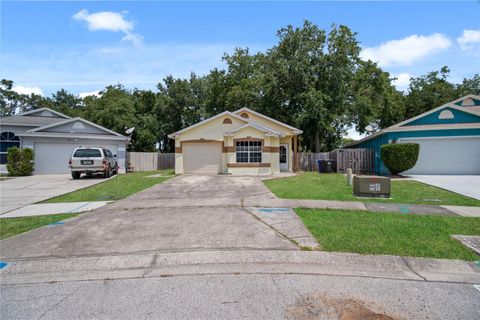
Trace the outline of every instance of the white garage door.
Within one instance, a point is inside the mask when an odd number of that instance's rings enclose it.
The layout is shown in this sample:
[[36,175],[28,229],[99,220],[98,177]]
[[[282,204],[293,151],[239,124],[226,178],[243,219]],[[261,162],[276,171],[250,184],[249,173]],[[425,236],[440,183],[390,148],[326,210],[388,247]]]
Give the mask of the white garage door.
[[430,138],[400,139],[399,142],[404,143],[411,142],[420,144],[420,149],[419,158],[416,165],[411,169],[403,173],[405,174],[418,175],[475,175],[480,174],[480,137],[456,137],[454,138]]
[[208,142],[210,143],[183,143],[182,148],[184,163],[184,173],[218,174],[221,170],[222,154],[222,143]]
[[79,143],[74,144],[60,143],[34,143],[35,157],[35,174],[46,174],[69,173],[68,162],[75,148],[80,146],[99,147],[103,147],[110,150],[114,154],[118,154],[118,149],[117,145],[104,145],[100,146],[83,144]]

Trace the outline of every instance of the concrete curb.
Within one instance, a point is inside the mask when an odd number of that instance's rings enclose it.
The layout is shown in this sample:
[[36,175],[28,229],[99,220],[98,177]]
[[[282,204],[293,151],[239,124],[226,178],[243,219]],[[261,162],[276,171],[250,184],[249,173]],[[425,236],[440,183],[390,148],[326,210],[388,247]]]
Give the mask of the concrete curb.
[[0,270],[1,285],[25,283],[43,283],[53,281],[68,281],[172,276],[193,275],[222,274],[302,274],[398,279],[418,281],[453,282],[480,284],[480,268],[469,262],[457,260],[432,259],[379,255],[363,255],[351,253],[339,253],[315,251],[306,251],[258,250],[256,251],[206,251],[161,253],[157,252],[121,255],[78,257],[8,261],[8,266]]

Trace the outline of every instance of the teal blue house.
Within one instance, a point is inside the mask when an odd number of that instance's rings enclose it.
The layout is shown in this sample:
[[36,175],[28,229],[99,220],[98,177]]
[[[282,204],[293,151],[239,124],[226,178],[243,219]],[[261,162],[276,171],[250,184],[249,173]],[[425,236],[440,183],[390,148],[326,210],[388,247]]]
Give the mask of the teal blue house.
[[380,158],[380,146],[391,143],[418,143],[420,147],[419,159],[413,168],[403,173],[403,175],[480,175],[480,96],[474,95],[467,95],[412,118],[372,134],[361,140],[352,143],[346,148],[369,148],[374,150],[374,170],[376,174],[385,175],[390,174]]

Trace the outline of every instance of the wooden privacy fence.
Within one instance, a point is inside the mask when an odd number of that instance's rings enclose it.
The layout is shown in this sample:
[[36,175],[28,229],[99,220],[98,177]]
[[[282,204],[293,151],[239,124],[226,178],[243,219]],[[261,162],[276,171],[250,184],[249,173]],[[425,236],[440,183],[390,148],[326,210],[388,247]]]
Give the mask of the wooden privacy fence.
[[175,153],[143,152],[127,152],[127,160],[128,166],[130,171],[152,171],[164,169],[173,169],[175,166]]
[[347,168],[351,168],[354,174],[370,174],[374,172],[373,158],[374,154],[373,150],[364,148],[360,148],[356,149],[337,149],[329,152],[313,153],[299,153],[295,154],[297,162],[301,171],[317,171],[318,167],[317,160],[331,160],[335,163],[337,172],[346,173]]

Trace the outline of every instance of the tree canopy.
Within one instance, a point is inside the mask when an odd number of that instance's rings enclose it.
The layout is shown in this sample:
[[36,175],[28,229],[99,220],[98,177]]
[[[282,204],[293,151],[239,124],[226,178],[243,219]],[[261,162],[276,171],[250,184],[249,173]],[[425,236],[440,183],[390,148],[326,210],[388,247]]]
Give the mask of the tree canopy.
[[393,77],[373,62],[360,60],[360,46],[355,32],[343,25],[334,25],[327,31],[306,20],[301,27],[287,26],[277,31],[278,43],[264,52],[253,53],[247,48],[237,48],[230,54],[225,54],[222,58],[226,65],[224,71],[216,68],[201,76],[192,73],[186,80],[167,75],[157,86],[157,90],[128,89],[120,84],[107,86],[98,95],[81,98],[62,89],[48,97],[20,94],[13,90],[13,82],[5,79],[0,82],[0,112],[2,117],[42,107],[48,107],[71,116],[79,116],[123,134],[127,128],[136,127],[128,150],[174,152],[174,142],[168,138],[169,134],[226,110],[234,111],[244,106],[304,130],[300,138],[301,149],[307,151],[329,151],[344,144],[346,129],[353,127],[363,134],[367,125],[373,122],[384,128],[467,94],[480,94],[480,78],[478,74],[456,85],[448,80],[450,70],[446,67],[412,79],[406,92],[398,91],[392,83]]

